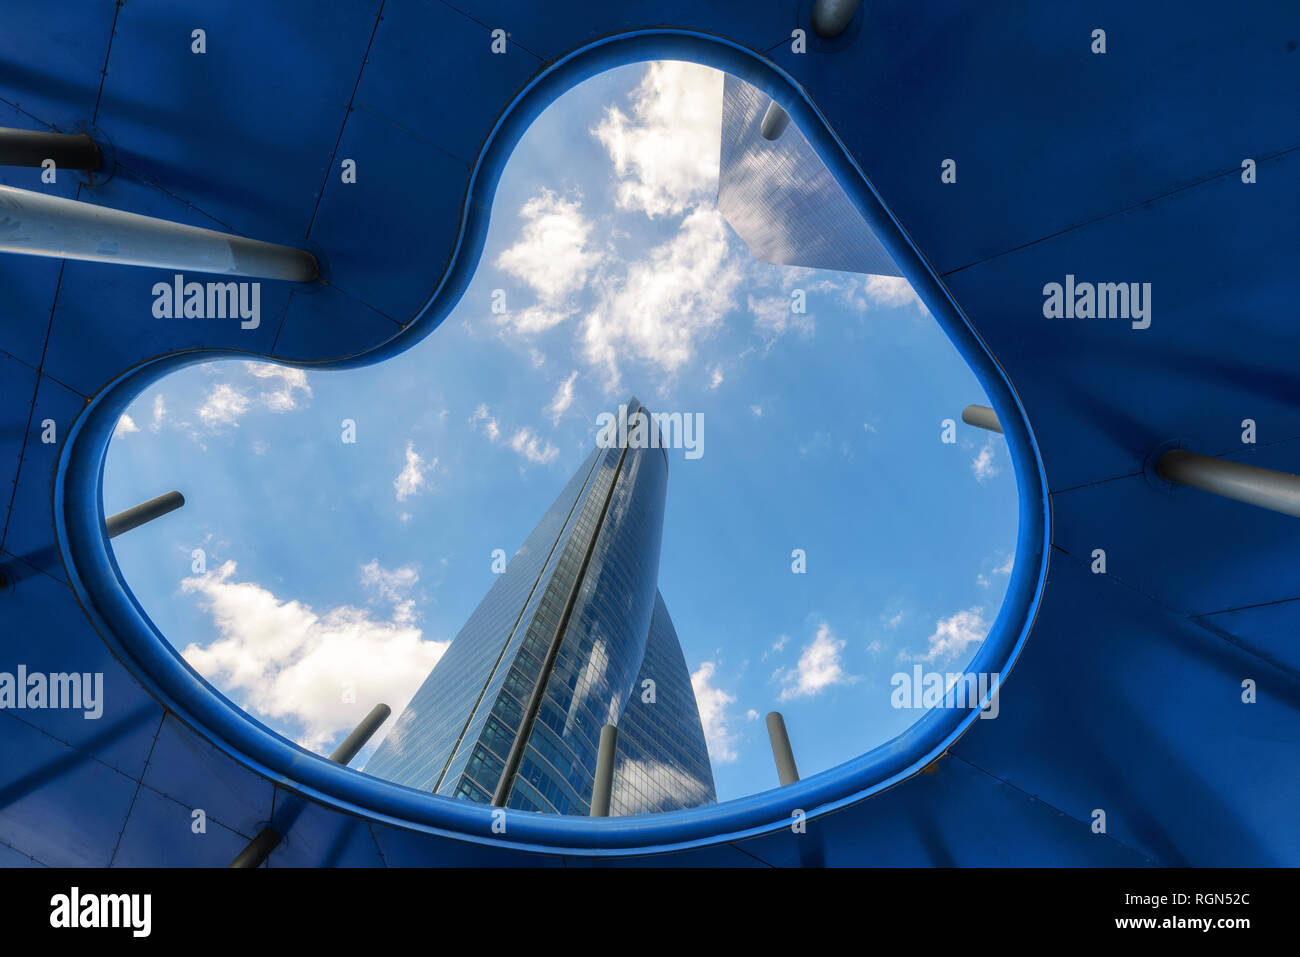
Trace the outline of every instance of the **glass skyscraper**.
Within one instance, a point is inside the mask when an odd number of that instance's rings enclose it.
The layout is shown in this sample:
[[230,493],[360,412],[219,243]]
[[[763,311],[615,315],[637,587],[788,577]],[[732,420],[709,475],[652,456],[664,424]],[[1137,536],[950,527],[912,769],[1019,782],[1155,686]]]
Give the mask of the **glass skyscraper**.
[[[663,448],[613,447],[596,449],[573,476],[465,624],[368,763],[366,772],[407,786],[487,804],[563,814],[589,814],[601,726],[612,723],[619,728],[611,814],[624,815],[694,806],[716,800],[711,768],[690,677],[670,616],[656,585],[669,469]],[[629,422],[642,408],[633,398],[626,404]]]
[[718,197],[718,209],[757,259],[771,263],[898,277],[902,274],[841,186],[793,122],[773,141],[761,136],[762,120],[771,101],[762,91],[728,74],[724,81]]

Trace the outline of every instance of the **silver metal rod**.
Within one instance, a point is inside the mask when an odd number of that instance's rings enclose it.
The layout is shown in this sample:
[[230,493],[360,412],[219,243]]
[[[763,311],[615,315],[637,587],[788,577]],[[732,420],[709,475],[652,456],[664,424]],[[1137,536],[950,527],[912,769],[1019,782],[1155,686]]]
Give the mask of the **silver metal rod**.
[[1163,455],[1156,466],[1156,473],[1167,481],[1191,487],[1256,506],[1300,518],[1300,476],[1244,464],[1174,448]]
[[606,724],[601,730],[590,813],[591,817],[604,817],[609,816],[611,806],[614,763],[618,733],[616,726]]
[[0,128],[0,166],[21,166],[40,167],[46,159],[53,159],[58,169],[81,170],[97,170],[102,164],[101,152],[95,141],[85,134],[66,134],[9,128]]
[[173,490],[140,504],[108,517],[105,523],[109,539],[115,537],[149,522],[181,507],[185,504],[185,499],[180,492]]
[[0,186],[0,252],[208,273],[305,282],[315,280],[318,270],[316,258],[308,251],[247,238],[7,186]]
[[[392,710],[388,705],[381,703],[375,705],[366,716],[331,754],[329,760],[346,766],[350,762],[390,715]],[[283,835],[273,827],[267,826],[258,833],[227,867],[231,869],[258,868],[283,840]]]
[[969,405],[962,412],[961,416],[963,421],[970,425],[1002,434],[1003,430],[993,408],[981,405]]
[[347,766],[350,762],[391,714],[391,709],[388,705],[381,703],[375,705],[363,720],[331,754],[328,759]]
[[839,35],[846,29],[860,4],[860,0],[816,0],[812,16],[812,25],[819,36],[829,39]]
[[760,132],[763,138],[772,141],[778,140],[789,124],[790,118],[787,112],[773,100],[769,104],[761,122]]
[[779,712],[772,711],[766,715],[766,723],[781,786],[786,786],[799,781],[799,776],[783,717]]

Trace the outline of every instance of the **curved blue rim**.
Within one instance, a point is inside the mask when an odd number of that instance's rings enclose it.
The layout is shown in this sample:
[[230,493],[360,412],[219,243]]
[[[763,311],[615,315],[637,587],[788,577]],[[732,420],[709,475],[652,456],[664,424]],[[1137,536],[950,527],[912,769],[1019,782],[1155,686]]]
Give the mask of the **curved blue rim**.
[[[276,360],[268,355],[225,350],[189,350],[150,361],[119,377],[92,400],[70,431],[60,457],[53,494],[57,536],[75,592],[101,635],[132,673],[177,716],[227,754],[266,777],[321,804],[382,823],[469,842],[541,853],[610,856],[656,853],[726,842],[787,827],[795,807],[814,818],[862,800],[914,775],[950,748],[978,717],[978,710],[932,709],[899,736],[865,754],[785,788],[701,808],[628,818],[590,819],[506,811],[506,838],[492,833],[493,809],[427,794],[361,774],[306,751],[257,722],[199,676],[159,632],[125,584],[103,529],[102,476],[109,439],[122,411],[150,384],[182,366],[224,358]],[[456,304],[477,267],[488,228],[491,201],[503,167],[526,128],[558,96],[590,76],[624,64],[664,59],[687,60],[728,72],[763,90],[787,110],[981,382],[1002,424],[1017,477],[1019,522],[1014,568],[998,618],[967,670],[1001,673],[1004,686],[1034,623],[1046,579],[1051,529],[1050,506],[1041,459],[1021,403],[1004,372],[914,244],[801,87],[774,63],[729,40],[684,30],[655,29],[608,36],[562,58],[534,78],[498,118],[473,169],[451,266],[418,316],[396,336],[367,353],[328,362],[285,362],[299,368],[349,368],[381,362],[428,336]]]

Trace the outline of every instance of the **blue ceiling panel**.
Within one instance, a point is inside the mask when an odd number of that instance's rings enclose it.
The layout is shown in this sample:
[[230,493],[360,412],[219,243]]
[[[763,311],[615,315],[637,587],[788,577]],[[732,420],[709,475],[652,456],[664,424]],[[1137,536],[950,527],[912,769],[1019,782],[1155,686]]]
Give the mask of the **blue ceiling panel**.
[[[475,160],[487,135],[497,121],[497,114],[480,109],[483,102],[507,104],[543,64],[537,57],[507,40],[505,54],[491,54],[491,29],[442,3],[388,0],[355,96],[355,109],[375,113],[469,165]],[[467,97],[463,79],[475,72],[483,84]],[[491,55],[491,70],[476,69],[485,55]],[[436,42],[437,56],[431,56],[431,46]]]
[[59,4],[56,12],[46,4],[6,4],[4,32],[0,32],[0,98],[42,123],[65,132],[76,132],[92,122],[118,5],[114,0],[67,0]]
[[202,808],[210,821],[215,821],[236,832],[253,836],[270,820],[274,788],[265,778],[234,761],[169,714],[158,732],[143,780],[145,786],[189,808]]
[[[771,50],[772,60],[798,78],[829,122],[859,159],[868,177],[941,275],[1241,167],[1244,157],[1263,158],[1298,146],[1295,125],[1279,122],[1282,104],[1300,102],[1299,7],[1273,3],[1265,16],[1227,16],[1208,4],[1198,13],[1184,5],[1176,17],[1159,6],[1107,0],[1081,5],[1024,2],[993,8],[980,0],[924,4],[892,0],[864,7],[865,24],[849,45],[810,44],[807,54],[794,54],[786,43]],[[941,162],[956,159],[957,183],[941,183]],[[1106,53],[1092,54],[1093,30],[1106,29]]]
[[[5,410],[4,427],[0,429],[0,500],[4,505],[6,526],[10,513],[10,506],[27,435],[28,421],[33,407],[37,381],[37,372],[7,353],[0,353],[0,406]],[[4,534],[0,531],[0,545]]]
[[349,115],[337,156],[356,161],[356,183],[343,183],[340,169],[331,172],[310,236],[311,244],[327,250],[327,280],[395,321],[405,324],[426,304],[449,262],[459,224],[468,166],[432,144],[368,111],[358,110]]
[[[1300,221],[1299,150],[1259,165],[1262,182],[1245,185],[1237,174],[1222,176],[1165,199],[1043,241],[945,278],[946,284],[985,336],[990,349],[1007,370],[1029,412],[1053,491],[1141,471],[1145,457],[1160,443],[1174,438],[1208,455],[1239,447],[1243,418],[1254,418],[1264,443],[1300,435],[1300,388],[1289,371],[1269,360],[1294,348],[1294,331],[1277,317],[1287,314],[1295,283],[1295,222]],[[1134,319],[1044,318],[1044,284],[1065,282],[1068,274],[1080,282],[1150,283],[1150,327],[1133,328]],[[1213,262],[1190,274],[1183,236],[1216,236]],[[1189,374],[1197,379],[1196,389],[1185,387]]]
[[[305,236],[358,75],[358,67],[374,26],[380,2],[319,3],[251,0],[232,0],[191,10],[170,0],[133,0],[120,10],[97,123],[113,141],[118,163],[217,220],[221,228],[266,241],[293,244]],[[192,53],[194,29],[205,30],[206,53]],[[316,67],[322,61],[350,66],[323,71]]]
[[[796,26],[808,27],[807,2],[753,3],[739,7],[727,0],[622,0],[616,3],[580,4],[567,13],[557,6],[510,0],[457,0],[448,4],[490,29],[505,29],[510,41],[549,61],[587,43],[612,34],[648,27],[672,27],[698,29],[728,38],[755,50],[766,50],[788,39]],[[796,14],[803,11],[802,21]]]
[[50,867],[108,866],[137,788],[137,782],[86,753],[69,747],[6,712],[0,712],[0,765],[5,775],[0,790],[0,841]]
[[1300,677],[1300,643],[1295,636],[1300,635],[1300,598],[1235,609],[1209,615],[1195,620],[1214,631],[1225,633],[1225,639],[1241,644],[1245,649],[1294,676]]
[[[51,483],[62,444],[77,417],[85,407],[85,398],[43,375],[36,390],[34,403],[29,399],[30,423],[22,423],[27,426],[26,442],[13,499],[13,507],[3,541],[5,550],[21,558],[28,564],[57,579],[66,581],[66,573],[55,542]],[[26,379],[26,375],[15,377],[20,383]],[[54,437],[54,442],[42,441],[47,436]]]
[[[1300,519],[1231,501],[1195,489],[1162,487],[1138,474],[1053,495],[1056,546],[1080,560],[1091,563],[1094,549],[1105,550],[1106,574],[1186,616],[1291,599],[1300,592]],[[1292,473],[1300,473],[1300,440],[1240,450],[1226,458],[1260,467]],[[1125,515],[1125,522],[1098,526],[1096,515]]]
[[[306,805],[296,817],[283,842],[272,852],[267,861],[267,867],[383,867],[385,863],[366,822],[356,817],[327,810],[315,805]],[[282,800],[285,794],[282,790],[277,798]]]
[[[120,664],[93,630],[83,627],[84,612],[66,600],[67,587],[38,572],[16,583],[12,596],[24,595],[23,605],[4,617],[9,633],[6,637],[0,670],[13,675],[21,664],[28,675],[75,674],[91,676],[92,686],[103,684],[98,696],[103,709],[61,708],[15,711],[23,721],[67,745],[82,749],[128,776],[138,778],[143,772],[164,713],[161,707]],[[0,594],[0,600],[8,604],[7,597]]]
[[141,787],[136,796],[112,862],[113,867],[223,867],[229,864],[249,840],[211,819],[195,818],[193,809],[170,799],[146,787]]
[[399,324],[334,286],[316,285],[305,292],[298,289],[291,296],[272,353],[278,358],[290,360],[346,357],[397,335],[401,328]]
[[[1300,682],[1205,630],[1181,620],[1136,591],[1059,553],[1052,558],[1047,595],[1034,629],[1039,640],[1030,642],[1000,691],[1001,712],[995,720],[979,721],[953,749],[959,757],[1080,821],[1092,823],[1094,811],[1104,810],[1108,835],[1166,865],[1223,865],[1244,860],[1275,864],[1300,860],[1300,832],[1276,827],[1284,808],[1300,802],[1300,785],[1286,737],[1300,705]],[[1249,678],[1259,684],[1258,704],[1242,703],[1242,681]]]
[[1073,817],[951,754],[902,786],[891,788],[856,807],[808,822],[806,834],[796,835],[789,829],[739,842],[742,849],[777,866],[1000,866],[1033,867],[1072,865],[1109,866],[1142,866],[1151,862],[1144,855],[1108,836],[1091,834],[1088,821]]

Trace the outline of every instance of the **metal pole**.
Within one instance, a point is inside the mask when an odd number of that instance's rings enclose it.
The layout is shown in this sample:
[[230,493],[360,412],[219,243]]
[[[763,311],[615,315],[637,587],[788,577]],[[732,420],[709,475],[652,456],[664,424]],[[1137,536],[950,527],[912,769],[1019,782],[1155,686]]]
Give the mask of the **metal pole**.
[[779,712],[772,711],[766,715],[766,723],[781,786],[786,786],[799,781],[799,776],[783,717]]
[[[346,766],[355,756],[392,712],[388,705],[381,703],[375,705],[363,720],[331,754],[329,760]],[[267,826],[259,832],[227,867],[231,869],[258,868],[283,839],[283,835],[273,827]]]
[[310,252],[229,234],[7,186],[0,186],[0,252],[208,273],[305,282],[315,280],[318,270],[316,259]]
[[991,431],[1002,433],[1002,428],[993,409],[982,405],[969,405],[962,412],[961,416],[963,421],[970,425]]
[[185,504],[185,499],[180,492],[173,490],[140,504],[108,517],[105,523],[109,539],[115,537],[149,522],[181,507]]
[[347,765],[391,714],[391,709],[387,704],[380,703],[375,705],[362,721],[334,751],[329,757],[330,760],[340,764]]
[[1163,455],[1156,466],[1156,473],[1165,480],[1292,516],[1300,517],[1300,476],[1244,464],[1174,448]]
[[53,159],[58,169],[83,170],[96,170],[103,164],[99,146],[86,134],[65,134],[0,127],[0,166],[21,166],[40,167],[46,159]]
[[259,867],[269,855],[281,842],[283,838],[278,832],[268,826],[258,833],[227,867],[231,869],[254,868]]
[[767,108],[762,120],[760,131],[762,137],[770,141],[775,141],[782,135],[789,123],[790,118],[787,112],[773,100]]
[[612,794],[614,762],[618,733],[616,726],[606,724],[601,730],[590,813],[592,817],[609,817]]
[[812,25],[819,36],[829,39],[839,35],[846,29],[859,5],[861,0],[816,0],[812,16]]

